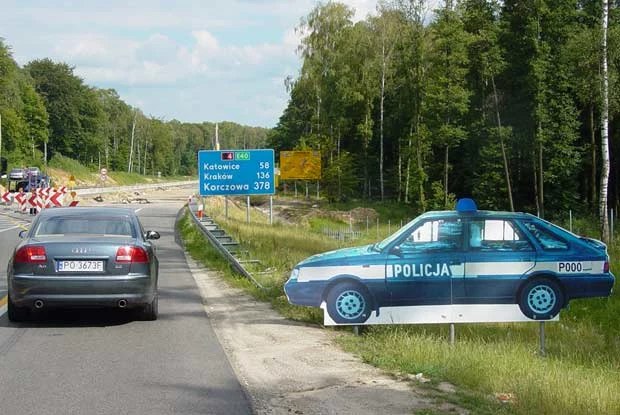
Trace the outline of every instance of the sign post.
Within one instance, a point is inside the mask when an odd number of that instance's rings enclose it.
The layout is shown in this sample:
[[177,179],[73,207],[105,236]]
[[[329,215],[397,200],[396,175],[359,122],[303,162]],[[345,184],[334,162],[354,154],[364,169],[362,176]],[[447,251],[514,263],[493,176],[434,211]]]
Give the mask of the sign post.
[[102,183],[103,187],[105,187],[105,185],[107,178],[107,169],[105,168],[101,168],[100,171],[100,179]]

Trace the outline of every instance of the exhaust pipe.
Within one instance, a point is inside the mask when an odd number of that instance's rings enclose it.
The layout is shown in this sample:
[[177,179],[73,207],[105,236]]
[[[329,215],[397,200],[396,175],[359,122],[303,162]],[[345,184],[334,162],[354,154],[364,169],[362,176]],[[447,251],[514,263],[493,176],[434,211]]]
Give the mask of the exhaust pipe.
[[38,309],[42,309],[44,306],[44,302],[42,300],[38,299],[39,300],[35,300],[34,305],[35,308]]
[[118,307],[121,308],[125,308],[127,305],[127,301],[124,299],[122,299],[118,301]]

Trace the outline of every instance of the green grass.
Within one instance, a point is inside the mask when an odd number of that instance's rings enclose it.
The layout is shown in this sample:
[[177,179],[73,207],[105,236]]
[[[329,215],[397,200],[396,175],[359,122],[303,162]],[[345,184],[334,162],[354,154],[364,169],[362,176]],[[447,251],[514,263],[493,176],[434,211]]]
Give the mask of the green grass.
[[339,210],[349,210],[358,207],[368,207],[373,209],[376,211],[383,222],[391,221],[395,226],[401,222],[406,223],[422,213],[413,211],[411,207],[401,203],[384,201],[385,202],[378,202],[372,203],[360,201],[357,202],[341,203],[330,205]]
[[[450,347],[448,325],[422,325],[366,326],[362,336],[353,336],[347,328],[338,328],[338,341],[345,350],[360,356],[365,361],[399,375],[422,373],[436,384],[442,380],[458,385],[458,394],[439,394],[439,400],[450,400],[476,414],[506,413],[511,414],[620,414],[620,297],[617,293],[608,298],[572,300],[570,308],[561,312],[560,321],[546,323],[546,357],[539,355],[539,323],[456,324],[456,344]],[[253,211],[248,225],[244,206],[230,204],[228,219],[224,218],[222,205],[207,206],[206,211],[256,257],[277,270],[274,274],[260,279],[268,290],[260,290],[244,279],[233,275],[226,263],[218,261],[214,252],[208,266],[226,269],[226,278],[235,285],[246,289],[259,299],[270,302],[284,315],[291,319],[320,324],[323,320],[322,309],[292,306],[286,300],[282,287],[295,263],[313,254],[339,248],[344,244],[320,235],[321,225],[336,223],[321,218],[316,225],[268,225],[265,216]],[[609,246],[612,271],[620,273],[620,244],[616,242]],[[597,229],[586,221],[578,221],[572,225],[575,231],[586,235]],[[516,397],[512,403],[500,404],[494,396],[499,393],[510,393]],[[201,235],[196,235],[196,255],[205,255],[205,245]],[[377,241],[374,228],[364,240],[346,244],[356,245]],[[186,222],[186,231],[192,227]]]
[[[95,167],[87,167],[73,159],[57,154],[49,161],[49,167],[62,170],[75,177],[77,181],[82,181],[87,183],[99,180],[99,169]],[[107,176],[115,182],[114,185],[120,186],[151,183],[188,180],[187,177],[179,176],[172,177],[168,176],[159,178],[152,176],[144,175],[137,173],[129,173],[125,171],[113,171],[108,169]],[[195,179],[192,177],[188,179]]]
[[584,353],[576,349],[588,348],[593,337],[591,332],[585,339],[558,323],[547,323],[547,358],[542,358],[537,352],[537,323],[496,325],[457,325],[457,338],[454,348],[449,345],[447,327],[402,326],[380,327],[369,327],[363,337],[341,336],[339,341],[345,349],[361,356],[363,360],[389,370],[406,373],[423,373],[435,381],[446,380],[470,391],[476,392],[480,397],[493,396],[498,393],[510,393],[516,395],[516,403],[511,405],[511,413],[522,414],[538,413],[551,414],[620,414],[620,400],[616,399],[620,391],[620,380],[618,376],[618,358],[608,351],[604,351],[605,357],[595,357],[593,352]]
[[108,172],[108,176],[115,181],[117,185],[123,186],[124,185],[143,184],[152,182],[154,180],[150,177],[141,175],[142,174],[116,171]]
[[67,173],[76,177],[77,178],[85,180],[86,179],[90,179],[94,171],[84,166],[77,161],[73,159],[63,156],[57,153],[49,162],[49,167],[50,167],[66,171]]

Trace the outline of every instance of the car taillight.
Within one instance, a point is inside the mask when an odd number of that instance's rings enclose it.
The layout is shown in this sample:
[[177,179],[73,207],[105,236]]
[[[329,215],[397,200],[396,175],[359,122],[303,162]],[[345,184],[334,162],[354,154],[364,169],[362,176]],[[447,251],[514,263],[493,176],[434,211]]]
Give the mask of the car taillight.
[[146,251],[141,247],[129,246],[122,246],[117,249],[115,261],[118,263],[143,263],[148,262],[148,255]]
[[44,246],[23,246],[16,252],[14,261],[17,263],[46,263],[47,261],[46,252]]
[[607,260],[604,264],[604,272],[607,273],[610,271],[610,266],[608,261]]

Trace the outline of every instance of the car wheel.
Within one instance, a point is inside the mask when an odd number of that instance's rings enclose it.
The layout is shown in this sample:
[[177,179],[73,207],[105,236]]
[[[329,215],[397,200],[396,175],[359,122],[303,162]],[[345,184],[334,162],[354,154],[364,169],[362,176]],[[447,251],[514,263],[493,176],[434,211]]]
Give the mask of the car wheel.
[[11,322],[21,322],[25,321],[29,319],[30,314],[28,309],[24,307],[19,307],[15,306],[9,296],[7,304],[7,311],[8,317]]
[[564,304],[564,295],[558,283],[550,279],[544,278],[532,280],[527,282],[521,291],[519,301],[519,305],[523,314],[531,319],[538,320],[546,320],[554,318],[560,311]]
[[363,323],[369,318],[371,310],[369,296],[366,290],[359,284],[352,282],[345,282],[335,285],[329,292],[326,299],[328,313],[334,322],[341,324],[354,324]]
[[158,314],[158,294],[155,294],[154,298],[153,298],[152,302],[143,307],[140,311],[140,319],[146,321],[153,321],[157,320]]

